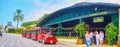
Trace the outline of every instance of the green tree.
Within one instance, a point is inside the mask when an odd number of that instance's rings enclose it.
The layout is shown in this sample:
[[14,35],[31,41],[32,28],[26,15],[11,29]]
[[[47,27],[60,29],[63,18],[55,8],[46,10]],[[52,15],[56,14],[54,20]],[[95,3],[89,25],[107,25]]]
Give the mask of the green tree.
[[24,27],[27,29],[28,29],[28,30],[33,28],[33,27],[29,25],[29,26]]
[[17,33],[18,31],[19,22],[23,20],[23,14],[20,13],[22,12],[21,9],[17,9],[14,15],[14,16],[13,20],[17,22]]
[[114,24],[112,21],[111,23],[110,23],[107,25],[106,26],[104,29],[105,30],[108,42],[109,45],[111,45],[111,41],[116,38],[118,30],[118,29]]
[[7,32],[10,33],[16,33],[15,29],[13,28],[8,28]]
[[[79,39],[82,38],[82,37],[85,33],[85,24],[83,23],[81,24],[77,24],[74,29],[75,32],[78,33],[78,37]],[[80,35],[79,36],[79,34],[80,34]]]
[[36,21],[27,21],[29,22],[24,22],[20,25],[23,27],[29,26],[32,25],[37,24]]
[[47,14],[45,14],[35,22],[37,22],[37,24],[41,21],[48,16],[50,15],[46,13]]
[[25,22],[22,23],[21,26],[24,27],[32,25],[37,24],[49,15],[50,14],[44,14],[42,17],[37,20]]
[[23,28],[18,28],[18,33],[21,34],[23,30]]

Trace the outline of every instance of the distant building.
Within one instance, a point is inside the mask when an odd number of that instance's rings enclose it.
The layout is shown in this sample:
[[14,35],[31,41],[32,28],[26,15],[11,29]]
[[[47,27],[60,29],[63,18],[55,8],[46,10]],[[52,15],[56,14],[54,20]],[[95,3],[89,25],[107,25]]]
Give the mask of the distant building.
[[0,25],[0,31],[4,31],[4,26],[2,25]]
[[0,26],[0,30],[2,28],[1,24]]
[[5,32],[7,28],[14,28],[14,25],[13,27],[12,22],[8,22],[6,26],[5,27]]

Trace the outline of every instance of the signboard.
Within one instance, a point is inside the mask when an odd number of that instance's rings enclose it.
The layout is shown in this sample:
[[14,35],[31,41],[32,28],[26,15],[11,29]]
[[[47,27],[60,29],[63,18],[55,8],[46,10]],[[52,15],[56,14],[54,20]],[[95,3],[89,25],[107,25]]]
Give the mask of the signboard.
[[95,23],[99,22],[103,22],[104,21],[104,17],[93,17],[93,22]]
[[104,15],[109,13],[106,11],[104,12],[100,12],[91,14],[90,16],[93,16]]

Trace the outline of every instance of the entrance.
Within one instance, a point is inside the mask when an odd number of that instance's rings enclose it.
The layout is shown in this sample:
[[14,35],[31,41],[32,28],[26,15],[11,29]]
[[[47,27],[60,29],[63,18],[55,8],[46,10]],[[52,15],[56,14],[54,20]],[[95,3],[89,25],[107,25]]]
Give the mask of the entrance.
[[[118,23],[118,15],[113,15],[115,14],[111,15],[106,15],[108,16],[104,15],[100,16],[89,17],[87,18],[83,18],[83,20],[85,23],[86,24],[89,26],[89,31],[93,31],[92,32],[97,31],[100,32],[98,31],[103,31],[105,35],[104,27],[105,29],[105,26],[111,22],[115,22],[113,23],[117,26],[119,24],[115,24]],[[114,39],[112,43],[115,44],[116,44],[117,40],[117,36],[116,35],[116,39]],[[106,35],[104,39],[104,44],[108,43],[107,42],[106,38],[105,40],[106,37]],[[93,41],[93,43],[94,43],[94,42]]]
[[93,31],[96,30],[103,30],[106,25],[112,21],[112,20],[111,16],[95,16],[97,17],[93,17],[83,18],[83,19],[85,23],[85,24],[89,25],[89,30]]

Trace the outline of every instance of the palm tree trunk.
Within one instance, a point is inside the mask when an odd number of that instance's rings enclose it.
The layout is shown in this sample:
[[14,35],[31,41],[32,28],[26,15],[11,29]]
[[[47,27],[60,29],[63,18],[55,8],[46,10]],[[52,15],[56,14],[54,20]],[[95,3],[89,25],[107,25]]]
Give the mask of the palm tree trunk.
[[17,19],[17,34],[18,32],[18,25],[19,21]]

